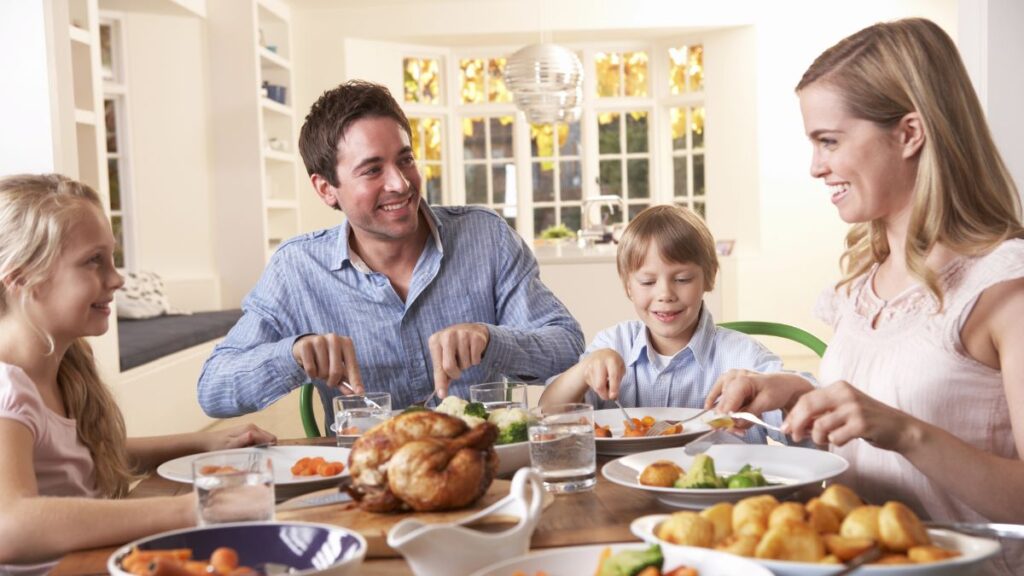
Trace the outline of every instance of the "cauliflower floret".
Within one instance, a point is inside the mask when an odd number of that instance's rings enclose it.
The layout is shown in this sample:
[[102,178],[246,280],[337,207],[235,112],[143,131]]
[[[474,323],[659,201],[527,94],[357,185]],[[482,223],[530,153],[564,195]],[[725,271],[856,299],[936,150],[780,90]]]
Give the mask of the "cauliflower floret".
[[488,421],[498,427],[499,433],[497,444],[507,444],[521,442],[527,440],[527,429],[528,415],[524,409],[516,407],[510,408],[502,408],[496,409],[489,414]]
[[485,422],[485,419],[478,417],[465,414],[465,410],[469,403],[465,400],[454,396],[448,396],[438,405],[435,411],[443,413],[460,418],[470,427],[474,427],[479,424]]

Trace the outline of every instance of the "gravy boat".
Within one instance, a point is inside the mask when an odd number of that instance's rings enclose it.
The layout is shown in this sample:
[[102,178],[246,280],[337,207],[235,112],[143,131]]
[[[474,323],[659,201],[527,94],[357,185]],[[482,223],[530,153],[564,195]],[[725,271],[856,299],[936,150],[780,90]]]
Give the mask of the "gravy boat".
[[[455,523],[428,524],[414,518],[405,519],[394,526],[388,533],[387,544],[405,557],[416,576],[449,576],[453,574],[467,574],[500,560],[522,555],[528,551],[531,536],[540,518],[543,504],[544,492],[539,474],[529,468],[522,468],[513,477],[509,495],[478,513]],[[475,529],[471,526],[490,516],[518,517],[516,524],[508,529],[494,532]]]

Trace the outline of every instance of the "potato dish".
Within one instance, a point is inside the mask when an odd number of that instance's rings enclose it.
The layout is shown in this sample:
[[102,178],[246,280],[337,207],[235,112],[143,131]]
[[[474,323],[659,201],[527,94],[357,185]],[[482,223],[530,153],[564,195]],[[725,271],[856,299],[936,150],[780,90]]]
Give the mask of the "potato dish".
[[866,506],[858,496],[845,486],[834,484],[806,504],[791,502],[779,503],[772,495],[762,495],[744,499],[736,503],[719,503],[700,512],[676,512],[655,527],[654,532],[659,539],[675,544],[710,548],[758,559],[837,564],[847,561],[876,546],[881,548],[882,554],[875,564],[911,564],[936,562],[958,556],[959,552],[934,546],[928,533],[915,513],[902,503],[891,501],[881,506]]

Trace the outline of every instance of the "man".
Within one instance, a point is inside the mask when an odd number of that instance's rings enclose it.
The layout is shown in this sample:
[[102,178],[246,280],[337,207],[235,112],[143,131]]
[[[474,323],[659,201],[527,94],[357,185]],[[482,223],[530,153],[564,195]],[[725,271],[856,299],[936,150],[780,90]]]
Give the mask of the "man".
[[300,135],[299,147],[313,187],[324,203],[347,214],[341,225],[294,238],[282,244],[243,304],[244,315],[206,362],[198,384],[199,402],[209,416],[226,417],[262,409],[311,378],[319,389],[330,422],[334,418],[330,397],[373,391],[390,391],[394,407],[403,407],[426,398],[434,389],[441,398],[451,391],[467,399],[469,384],[498,380],[503,375],[519,380],[543,380],[570,367],[584,349],[580,326],[540,280],[536,260],[522,239],[494,212],[480,207],[428,207],[421,195],[421,178],[410,143],[410,124],[386,87],[353,80],[323,94],[308,113]]

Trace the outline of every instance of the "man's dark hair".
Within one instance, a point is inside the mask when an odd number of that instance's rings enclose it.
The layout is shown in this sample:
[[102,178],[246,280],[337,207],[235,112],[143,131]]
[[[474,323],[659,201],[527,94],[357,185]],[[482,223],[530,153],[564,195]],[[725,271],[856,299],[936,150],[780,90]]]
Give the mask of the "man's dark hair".
[[374,83],[358,80],[351,80],[323,93],[313,105],[303,124],[299,138],[299,149],[308,174],[318,174],[335,187],[339,185],[336,173],[338,143],[352,123],[360,119],[370,117],[382,117],[394,119],[411,136],[410,124],[402,109],[386,87]]

